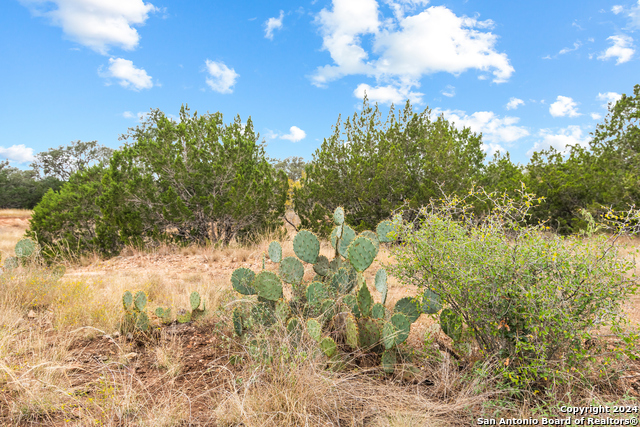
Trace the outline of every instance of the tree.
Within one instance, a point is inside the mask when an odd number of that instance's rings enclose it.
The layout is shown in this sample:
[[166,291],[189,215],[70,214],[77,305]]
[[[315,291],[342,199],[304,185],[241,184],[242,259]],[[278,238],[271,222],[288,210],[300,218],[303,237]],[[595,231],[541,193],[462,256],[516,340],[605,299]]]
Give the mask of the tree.
[[58,190],[62,184],[60,181],[52,177],[48,177],[44,179],[38,180],[36,172],[32,170],[22,170],[10,166],[8,161],[0,161],[0,209],[32,209],[36,206],[48,189]]
[[103,181],[105,193],[98,199],[98,204],[105,217],[105,221],[116,228],[123,243],[142,243],[156,240],[171,235],[183,241],[204,244],[207,240],[227,245],[234,238],[246,238],[282,223],[288,187],[287,178],[284,172],[277,173],[267,160],[263,143],[258,142],[259,135],[255,133],[250,119],[243,125],[238,116],[230,125],[223,125],[221,113],[190,116],[187,106],[180,109],[180,123],[170,120],[159,110],[152,110],[145,122],[120,138],[126,141],[124,148],[114,153]]
[[283,170],[292,181],[297,181],[301,178],[305,168],[307,164],[302,157],[291,156],[283,160],[277,159],[272,159],[272,164],[276,170]]
[[336,206],[344,206],[348,223],[356,225],[359,230],[375,228],[379,221],[390,216],[392,210],[408,201],[414,206],[419,206],[440,195],[442,190],[450,194],[467,190],[478,177],[483,167],[484,154],[481,148],[481,137],[471,132],[469,128],[458,130],[442,116],[432,119],[430,110],[426,109],[421,113],[414,113],[409,101],[396,117],[393,105],[386,122],[382,124],[378,107],[371,107],[365,96],[362,112],[347,119],[342,126],[339,117],[332,136],[324,140],[322,146],[314,153],[312,163],[305,168],[306,177],[301,180],[302,186],[294,191],[294,205],[304,227],[310,228],[325,234],[330,231],[331,222],[329,218]]
[[45,152],[38,153],[35,160],[30,166],[36,171],[37,175],[51,176],[63,181],[68,181],[72,174],[78,171],[83,171],[93,164],[100,163],[107,163],[112,155],[113,149],[100,145],[95,141],[83,142],[79,141],[72,141],[69,146],[60,146],[57,148],[51,148]]

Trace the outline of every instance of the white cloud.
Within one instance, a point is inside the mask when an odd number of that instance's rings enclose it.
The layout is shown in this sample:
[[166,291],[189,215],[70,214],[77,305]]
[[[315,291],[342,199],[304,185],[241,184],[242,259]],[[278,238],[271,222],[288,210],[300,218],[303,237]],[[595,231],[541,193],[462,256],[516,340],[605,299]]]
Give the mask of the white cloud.
[[222,62],[211,61],[207,59],[206,62],[206,69],[210,77],[206,77],[206,82],[212,90],[224,94],[232,93],[236,81],[239,76],[233,68],[229,68]]
[[604,108],[608,108],[608,104],[611,103],[615,104],[620,98],[621,100],[622,95],[615,92],[607,92],[605,93],[598,93],[597,97],[596,98],[601,101],[605,101],[605,103],[601,106]]
[[13,145],[7,148],[0,146],[0,157],[14,162],[20,163],[29,162],[35,160],[34,152],[32,148],[28,148],[23,143],[18,145]]
[[144,69],[137,68],[133,65],[132,61],[120,58],[110,58],[108,70],[107,72],[102,72],[102,67],[100,67],[98,71],[99,75],[105,78],[112,78],[119,79],[119,83],[122,87],[138,91],[142,89],[148,89],[153,87],[152,78],[148,75]]
[[372,87],[367,84],[360,84],[353,92],[354,96],[360,99],[364,99],[365,91],[369,101],[388,105],[392,103],[396,104],[403,103],[408,99],[414,104],[418,104],[422,103],[423,93],[410,91],[410,86],[404,86],[398,87],[394,85]]
[[441,92],[442,95],[449,97],[454,97],[455,95],[455,87],[451,85],[447,85]]
[[620,5],[614,5],[611,10],[616,15],[622,12],[623,11],[623,7]]
[[602,118],[602,115],[598,113],[591,113],[590,115],[593,120],[598,120]]
[[484,150],[491,154],[498,150],[505,151],[500,144],[511,144],[519,139],[529,135],[529,131],[524,127],[516,126],[519,121],[519,117],[512,117],[506,116],[502,118],[490,111],[482,111],[467,115],[464,111],[456,110],[441,110],[437,108],[431,112],[432,118],[443,114],[448,121],[453,122],[458,129],[469,127],[474,133],[482,133],[483,145]]
[[283,26],[283,21],[284,13],[281,9],[280,14],[278,19],[273,17],[268,19],[265,23],[265,37],[273,41],[273,32],[282,28]]
[[616,65],[618,65],[629,61],[635,52],[633,44],[633,40],[630,36],[624,35],[614,35],[606,39],[612,41],[613,45],[600,54],[597,58],[604,61],[613,58],[617,58]]
[[129,111],[126,111],[122,113],[122,116],[125,118],[133,118],[137,116],[133,114],[133,113]]
[[133,25],[143,25],[148,18],[149,13],[160,10],[150,3],[145,3],[141,0],[20,0],[22,4],[28,7],[34,15],[47,17],[53,25],[61,27],[67,37],[102,54],[107,54],[110,47],[115,46],[128,50],[132,50],[138,45],[140,37]]
[[543,150],[552,147],[561,152],[566,152],[568,145],[576,145],[587,146],[587,145],[591,138],[587,135],[583,135],[582,129],[578,126],[573,125],[566,128],[560,129],[559,133],[554,133],[549,129],[541,129],[539,135],[543,140],[536,142],[532,148],[526,153],[530,157],[534,152]]
[[524,105],[524,101],[520,99],[513,97],[512,96],[506,106],[506,109],[509,110],[517,109],[519,105]]
[[[441,72],[447,72],[456,75],[472,69],[485,73],[493,73],[495,83],[506,82],[514,71],[506,54],[495,51],[497,36],[485,30],[494,26],[491,20],[482,21],[464,16],[458,16],[444,6],[434,6],[413,15],[404,15],[417,8],[424,8],[426,1],[402,1],[384,0],[393,10],[393,17],[385,18],[379,10],[379,3],[375,0],[333,0],[333,10],[322,9],[316,19],[323,37],[323,47],[331,56],[333,64],[319,67],[311,77],[312,83],[321,87],[332,81],[348,75],[363,75],[374,77],[379,87],[395,87],[400,91],[408,92],[413,86],[417,86],[421,76]],[[371,42],[364,44],[365,39]]]
[[580,48],[582,44],[580,41],[578,41],[573,44],[573,48],[564,48],[559,51],[559,55],[562,55],[576,50]]
[[306,136],[306,132],[296,126],[291,126],[289,134],[279,136],[282,139],[288,140],[295,143],[305,138]]
[[563,117],[567,116],[572,117],[577,117],[582,115],[576,111],[577,104],[572,98],[563,96],[558,96],[556,102],[551,104],[549,110],[550,114],[554,117]]

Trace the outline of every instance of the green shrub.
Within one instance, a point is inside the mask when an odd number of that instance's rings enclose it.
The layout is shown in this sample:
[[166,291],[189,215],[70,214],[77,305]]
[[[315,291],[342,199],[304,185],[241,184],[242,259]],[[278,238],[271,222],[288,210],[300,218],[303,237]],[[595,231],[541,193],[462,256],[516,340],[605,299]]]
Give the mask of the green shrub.
[[[485,357],[499,357],[506,377],[520,388],[553,376],[555,370],[576,368],[586,360],[594,360],[603,346],[590,345],[600,328],[607,327],[625,341],[613,350],[614,355],[631,354],[638,335],[625,329],[627,321],[620,305],[637,290],[637,283],[626,276],[633,264],[621,256],[615,243],[618,233],[612,236],[605,234],[564,237],[543,231],[549,227],[525,225],[529,210],[537,201],[534,196],[521,191],[519,200],[473,191],[465,198],[446,198],[421,209],[416,223],[398,226],[397,231],[405,243],[393,250],[398,262],[391,272],[403,282],[436,292],[448,308],[440,317],[444,331],[456,339],[467,335]],[[474,202],[487,203],[494,208],[485,216],[477,219],[472,214]],[[461,336],[457,324],[459,318],[464,332]]]
[[342,125],[339,119],[331,136],[323,141],[321,148],[315,152],[311,164],[307,165],[299,187],[294,190],[293,204],[303,227],[310,229],[325,237],[330,233],[333,225],[330,219],[333,211],[339,206],[344,207],[347,222],[358,232],[375,228],[379,222],[390,217],[391,211],[409,200],[417,207],[439,194],[439,186],[448,193],[458,193],[468,188],[481,173],[485,155],[482,150],[481,136],[472,133],[469,128],[459,130],[442,116],[432,119],[430,110],[426,109],[420,113],[414,113],[409,102],[397,114],[392,108],[385,123],[381,122],[378,107],[372,108],[365,97],[362,112],[346,120]]

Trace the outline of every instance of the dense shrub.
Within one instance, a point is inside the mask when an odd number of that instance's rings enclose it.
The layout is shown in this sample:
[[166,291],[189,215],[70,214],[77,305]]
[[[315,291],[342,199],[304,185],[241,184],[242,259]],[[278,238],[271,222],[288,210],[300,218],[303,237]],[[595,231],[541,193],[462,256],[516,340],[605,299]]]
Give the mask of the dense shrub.
[[467,129],[460,131],[442,117],[432,119],[430,110],[414,113],[409,101],[397,116],[392,108],[385,124],[381,123],[378,107],[372,108],[365,98],[362,112],[347,119],[342,126],[339,118],[332,136],[325,140],[313,156],[313,161],[307,166],[299,188],[294,191],[294,208],[304,226],[325,235],[330,231],[332,224],[329,218],[336,207],[343,206],[349,223],[354,225],[358,231],[375,228],[379,221],[388,218],[392,210],[409,200],[417,206],[428,202],[430,198],[439,195],[439,187],[449,193],[455,193],[469,187],[482,170],[484,155],[480,137]]
[[[391,270],[403,283],[434,291],[464,324],[464,333],[484,357],[499,356],[506,376],[516,385],[525,386],[548,379],[559,369],[575,368],[585,360],[593,360],[601,347],[589,345],[599,329],[608,327],[628,344],[616,345],[613,355],[630,354],[638,335],[624,333],[625,319],[621,305],[637,288],[637,283],[626,275],[634,264],[621,256],[615,243],[618,234],[564,237],[544,231],[545,225],[525,225],[531,207],[540,200],[523,192],[520,200],[472,192],[465,198],[446,198],[421,209],[416,223],[400,227],[399,231],[405,243],[394,250],[398,265]],[[493,208],[487,215],[479,219],[472,214],[473,202],[490,203]]]

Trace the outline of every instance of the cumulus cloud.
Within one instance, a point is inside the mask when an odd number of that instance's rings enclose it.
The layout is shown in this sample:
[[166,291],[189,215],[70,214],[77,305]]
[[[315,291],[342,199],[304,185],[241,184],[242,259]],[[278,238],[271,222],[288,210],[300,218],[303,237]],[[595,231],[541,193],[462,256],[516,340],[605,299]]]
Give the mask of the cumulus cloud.
[[569,145],[580,145],[586,147],[591,138],[587,135],[583,135],[582,129],[578,126],[573,125],[562,129],[557,133],[553,133],[550,129],[541,129],[539,135],[542,139],[534,144],[534,146],[527,153],[530,157],[534,152],[548,149],[552,147],[561,152],[566,152]]
[[210,76],[206,78],[206,82],[212,90],[224,94],[232,93],[236,81],[239,76],[233,68],[229,68],[222,62],[211,61],[207,59],[206,62],[206,70]]
[[153,87],[152,77],[147,74],[145,70],[134,66],[132,61],[120,58],[109,58],[109,66],[106,72],[103,72],[101,66],[98,71],[99,75],[105,78],[113,78],[118,79],[121,86],[125,88],[137,91]]
[[512,117],[506,116],[502,118],[490,111],[482,111],[467,115],[464,111],[456,110],[441,110],[437,108],[431,112],[433,117],[443,114],[446,119],[453,123],[459,129],[467,127],[476,133],[482,133],[483,144],[483,148],[490,156],[498,150],[505,152],[502,144],[508,145],[520,139],[529,135],[529,131],[525,127],[515,126],[519,121],[519,117]]
[[434,6],[413,14],[407,14],[418,8],[423,9],[427,1],[402,1],[384,0],[392,9],[393,17],[385,18],[379,10],[379,3],[375,0],[334,0],[332,9],[322,9],[316,19],[323,38],[323,49],[329,52],[334,63],[319,67],[311,77],[312,83],[321,87],[330,82],[348,75],[363,75],[374,77],[380,88],[392,86],[407,91],[417,85],[422,76],[445,71],[457,75],[472,69],[485,73],[492,73],[494,83],[506,82],[514,71],[506,54],[496,51],[497,36],[486,30],[493,27],[493,22],[489,20],[484,21],[464,16],[458,16],[445,6]]
[[616,15],[622,12],[623,11],[623,7],[620,5],[614,5],[611,10]]
[[7,148],[0,146],[0,158],[8,160],[12,162],[22,163],[29,162],[35,160],[34,152],[32,148],[28,148],[23,143],[18,145],[13,145]]
[[613,45],[601,53],[597,58],[604,61],[613,58],[617,58],[616,65],[618,65],[629,61],[635,52],[633,44],[633,40],[630,36],[624,35],[617,35],[606,38],[613,43]]
[[132,50],[138,45],[140,37],[137,31],[133,26],[144,24],[150,13],[159,10],[150,3],[145,3],[141,0],[20,0],[23,5],[28,6],[33,15],[46,17],[54,25],[62,28],[65,35],[70,39],[103,54],[107,54],[110,47],[115,46],[128,50]]
[[133,113],[129,111],[126,111],[122,113],[122,115],[123,117],[128,119],[136,117]]
[[602,115],[598,113],[591,113],[590,115],[593,120],[598,120],[602,118]]
[[513,97],[512,96],[506,106],[506,109],[509,110],[517,109],[519,105],[524,105],[524,101],[520,99]]
[[572,98],[563,96],[558,96],[556,102],[551,104],[549,110],[550,114],[554,117],[577,117],[582,115],[576,111],[577,104]]
[[290,134],[281,135],[280,138],[283,139],[288,140],[295,143],[305,138],[306,136],[306,132],[296,126],[291,126],[289,133]]
[[601,101],[605,101],[605,103],[601,105],[604,108],[608,108],[608,105],[611,103],[615,104],[620,98],[621,100],[622,95],[615,92],[607,92],[605,93],[598,93],[597,97],[596,98]]
[[281,9],[279,18],[273,17],[268,19],[265,23],[265,37],[273,41],[273,32],[282,28],[283,26],[283,21],[284,13]]
[[393,103],[396,104],[402,103],[408,99],[414,104],[418,104],[422,103],[423,93],[410,91],[410,86],[403,86],[399,87],[394,85],[380,86],[372,87],[367,84],[360,84],[353,92],[354,96],[360,99],[364,98],[365,93],[370,101],[388,105]]

